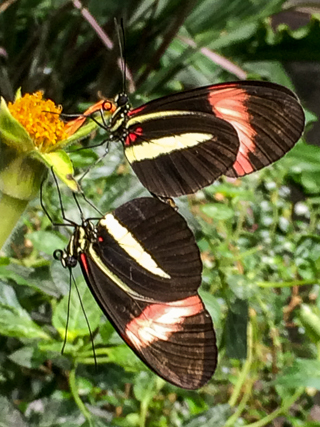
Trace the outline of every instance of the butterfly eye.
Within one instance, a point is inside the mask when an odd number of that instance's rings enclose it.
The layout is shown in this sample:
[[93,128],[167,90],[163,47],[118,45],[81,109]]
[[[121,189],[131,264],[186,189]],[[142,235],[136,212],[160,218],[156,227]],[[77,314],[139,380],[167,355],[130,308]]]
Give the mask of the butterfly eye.
[[66,259],[66,263],[67,267],[72,268],[74,268],[77,264],[77,258],[76,258],[73,256],[68,256],[67,261]]

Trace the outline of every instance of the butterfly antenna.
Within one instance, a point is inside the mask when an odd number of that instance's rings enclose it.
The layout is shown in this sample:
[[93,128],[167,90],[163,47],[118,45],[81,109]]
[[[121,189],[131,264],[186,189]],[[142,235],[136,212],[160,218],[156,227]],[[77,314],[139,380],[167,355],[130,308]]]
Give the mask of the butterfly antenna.
[[[84,177],[102,160],[104,159],[109,152],[109,147],[110,141],[106,140],[108,141],[103,141],[103,142],[93,146],[87,147],[90,148],[95,148],[93,147],[104,145],[102,144],[106,143],[105,153],[100,157],[89,167],[87,169],[79,179],[78,182],[79,186],[80,185]],[[82,189],[81,192],[83,193]]]
[[80,213],[81,220],[82,222],[84,221],[84,217],[83,212],[77,198],[75,193],[73,192],[72,194],[76,204]]
[[40,203],[43,210],[48,218],[53,225],[54,223],[54,222],[51,216],[45,206],[43,200],[43,188],[46,178],[47,177],[44,177],[41,182],[40,189]]
[[116,28],[118,41],[119,45],[120,57],[122,72],[122,92],[126,94],[126,61],[124,51],[125,53],[125,42],[124,31],[123,18],[121,18],[120,22],[120,26],[118,23],[116,17],[115,19],[115,26]]
[[52,218],[44,204],[43,197],[43,189],[46,178],[46,176],[42,181],[40,187],[40,203],[43,210],[46,215],[54,227],[55,226],[64,226],[66,227],[75,225],[71,220],[67,219],[64,215],[64,211],[63,209],[61,196],[60,192],[55,175],[52,169],[51,170],[55,179],[55,184],[56,184],[59,196],[59,200],[63,217],[63,219],[68,222],[66,223],[58,223],[54,222]]
[[[100,217],[103,216],[102,212],[86,197],[82,189],[81,188],[81,193],[80,191],[81,196],[85,201],[87,203],[98,213]],[[81,208],[75,193],[73,193],[73,196],[75,200],[77,205],[80,212],[81,219],[82,221],[84,220],[84,216]]]
[[53,224],[56,225],[63,225],[68,226],[73,225],[71,226],[76,226],[76,224],[72,221],[70,219],[66,218],[64,209],[62,201],[62,198],[56,175],[55,174],[53,170],[53,168],[51,168],[51,171],[54,179],[58,194],[60,207],[61,211],[62,218],[67,222],[70,224]]
[[94,357],[95,369],[97,369],[97,361],[96,354],[94,346],[93,335],[84,307],[82,301],[80,293],[78,288],[74,277],[72,273],[72,278],[78,295],[82,311],[84,315],[88,328],[91,341],[92,345],[93,357]]
[[61,350],[61,354],[63,354],[67,341],[68,328],[70,315],[70,309],[71,297],[72,281],[71,277],[73,277],[71,268],[69,268],[70,277],[69,278],[69,293],[67,307],[67,318],[66,323],[64,340],[63,345]]

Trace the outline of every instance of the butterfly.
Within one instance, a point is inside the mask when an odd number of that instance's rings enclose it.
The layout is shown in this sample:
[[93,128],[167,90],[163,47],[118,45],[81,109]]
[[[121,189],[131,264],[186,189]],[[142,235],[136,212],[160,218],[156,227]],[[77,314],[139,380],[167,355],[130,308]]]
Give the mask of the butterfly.
[[188,389],[196,389],[204,385],[211,377],[215,371],[217,360],[216,338],[211,318],[197,292],[201,282],[202,265],[199,252],[192,233],[183,217],[167,204],[155,198],[146,197],[132,200],[100,218],[96,226],[90,220],[82,220],[81,226],[70,222],[75,227],[66,250],[55,250],[54,257],[70,270],[79,263],[88,286],[101,309],[124,340],[143,362],[164,379],[177,386]]
[[125,93],[117,95],[114,101],[101,101],[89,108],[87,115],[97,111],[110,112],[111,118],[105,128],[110,134],[110,140],[121,141],[125,155],[142,184],[154,195],[165,197],[175,197],[193,193],[202,188],[209,185],[221,176],[240,177],[261,169],[280,159],[293,147],[300,137],[304,128],[304,112],[295,93],[280,85],[261,81],[238,81],[207,86],[169,95],[149,102],[137,108],[131,108],[128,97]]

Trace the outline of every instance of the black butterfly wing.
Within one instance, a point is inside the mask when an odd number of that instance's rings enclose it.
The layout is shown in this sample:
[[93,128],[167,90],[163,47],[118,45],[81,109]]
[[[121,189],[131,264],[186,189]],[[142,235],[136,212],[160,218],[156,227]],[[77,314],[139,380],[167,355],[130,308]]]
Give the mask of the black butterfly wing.
[[216,366],[217,352],[212,321],[197,292],[201,279],[201,263],[198,250],[191,232],[182,217],[169,206],[155,199],[144,198],[134,200],[115,210],[112,216],[116,221],[106,215],[98,224],[98,235],[97,242],[89,246],[88,250],[81,254],[80,263],[87,282],[97,302],[125,341],[147,365],[166,380],[180,387],[192,389],[199,388],[211,378]]
[[160,196],[173,197],[192,193],[210,184],[219,177],[227,172],[235,161],[239,148],[239,141],[235,130],[230,124],[211,114],[194,111],[164,111],[157,113],[143,114],[130,118],[127,123],[128,135],[124,142],[125,154],[134,171],[144,186],[151,192]]
[[301,136],[304,128],[304,112],[295,94],[283,86],[267,82],[253,81],[239,81],[198,88],[154,100],[130,112],[130,117],[135,119],[164,111],[195,111],[210,114],[227,122],[233,126],[237,133],[240,143],[240,147],[235,161],[226,174],[233,177],[246,175],[262,168],[278,160],[292,148]]

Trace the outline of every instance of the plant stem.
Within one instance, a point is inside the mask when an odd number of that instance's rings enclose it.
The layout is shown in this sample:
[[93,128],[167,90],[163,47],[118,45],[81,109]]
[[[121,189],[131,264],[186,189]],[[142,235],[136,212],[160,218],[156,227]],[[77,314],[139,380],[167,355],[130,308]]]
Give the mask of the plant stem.
[[29,201],[14,198],[3,193],[0,202],[1,221],[0,234],[0,249],[1,249],[13,231],[25,209]]
[[232,416],[227,420],[224,426],[225,427],[230,427],[234,426],[234,425],[237,420],[241,415],[244,410],[249,399],[253,383],[255,382],[255,379],[251,378],[246,382],[245,389],[245,391],[241,400],[236,410]]
[[280,288],[297,286],[312,285],[317,284],[319,280],[315,279],[307,279],[303,280],[297,280],[285,282],[266,282],[260,281],[256,282],[256,285],[263,288]]
[[268,424],[282,413],[286,413],[288,410],[293,404],[300,396],[303,393],[304,389],[303,387],[299,387],[295,394],[289,398],[286,399],[282,402],[282,406],[267,416],[258,421],[251,424],[247,425],[247,427],[262,427]]
[[76,384],[75,372],[75,368],[74,368],[70,371],[69,378],[69,382],[70,390],[75,401],[78,407],[84,416],[88,421],[90,426],[92,426],[91,414],[89,412],[79,396]]
[[248,379],[249,374],[251,365],[252,364],[253,346],[253,336],[252,325],[250,321],[248,324],[247,330],[248,344],[248,353],[246,361],[240,374],[238,378],[238,380],[235,386],[232,394],[228,402],[231,407],[235,406],[237,400],[240,394],[242,386],[243,386]]

